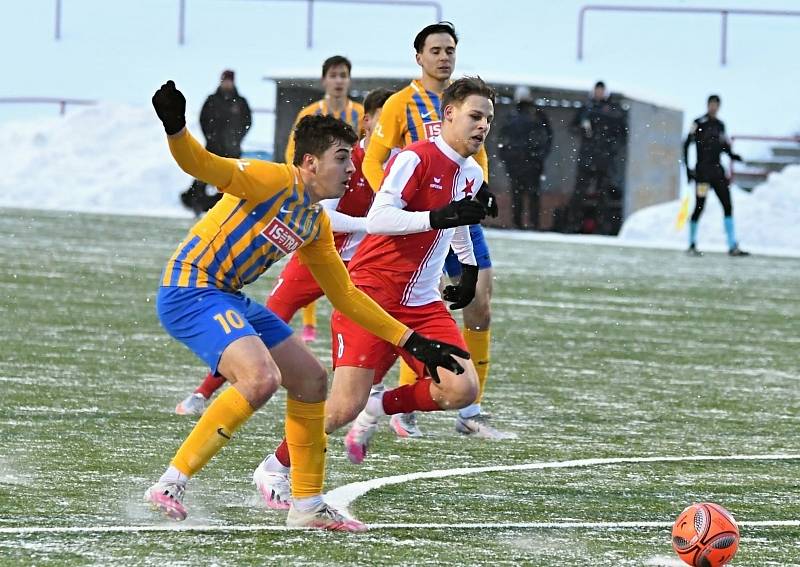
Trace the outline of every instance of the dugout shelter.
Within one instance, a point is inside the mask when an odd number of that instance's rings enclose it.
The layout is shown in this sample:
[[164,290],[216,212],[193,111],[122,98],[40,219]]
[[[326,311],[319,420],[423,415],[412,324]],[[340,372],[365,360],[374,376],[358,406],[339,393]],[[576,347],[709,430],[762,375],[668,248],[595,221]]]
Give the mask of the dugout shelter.
[[[587,80],[585,86],[530,77],[481,75],[481,76],[496,89],[498,94],[494,127],[487,140],[491,190],[498,195],[500,215],[497,219],[487,219],[486,225],[502,228],[511,227],[510,184],[504,166],[498,155],[498,131],[514,108],[513,94],[518,86],[528,86],[534,101],[548,116],[554,134],[553,149],[545,163],[545,178],[542,184],[540,226],[542,230],[560,230],[560,219],[575,187],[576,162],[581,138],[570,126],[574,117],[589,99],[589,90],[595,81]],[[615,203],[623,219],[641,208],[676,199],[679,194],[683,112],[670,104],[612,89],[611,96],[625,111],[628,133],[625,146],[614,167],[615,182],[622,189],[622,198]],[[274,154],[279,161],[284,153],[289,132],[299,109],[323,97],[318,71],[303,73],[264,76],[275,85],[275,123]],[[406,73],[358,67],[351,83],[351,98],[360,102],[369,90],[379,87],[398,89],[405,87],[411,79],[419,75],[418,69],[409,68]]]

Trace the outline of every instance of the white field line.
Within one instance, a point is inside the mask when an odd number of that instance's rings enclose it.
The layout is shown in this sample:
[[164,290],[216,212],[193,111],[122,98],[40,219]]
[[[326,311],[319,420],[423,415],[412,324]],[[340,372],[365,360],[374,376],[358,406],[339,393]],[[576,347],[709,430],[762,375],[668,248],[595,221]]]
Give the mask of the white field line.
[[[140,525],[40,527],[0,527],[0,535],[63,534],[136,533],[191,532],[199,533],[274,532],[303,531],[307,528],[298,528],[281,525],[203,525],[163,524],[150,526]],[[527,522],[493,523],[416,523],[368,524],[369,530],[414,530],[418,529],[437,530],[457,529],[462,530],[476,530],[495,529],[499,530],[514,529],[548,530],[571,529],[615,530],[624,529],[669,529],[673,522],[657,521],[632,521],[630,522]],[[736,522],[743,528],[752,527],[768,528],[777,527],[800,527],[800,519],[799,520],[749,521]]]
[[491,472],[578,468],[604,465],[648,463],[717,461],[800,460],[799,454],[762,454],[760,455],[699,456],[626,457],[616,458],[593,458],[574,460],[477,467],[468,467],[436,470],[384,477],[348,484],[335,489],[326,494],[325,500],[337,508],[347,509],[353,501],[370,491],[386,486],[410,482],[422,479],[428,479],[470,475]]
[[[480,467],[445,469],[385,477],[345,485],[326,494],[325,500],[345,510],[355,499],[370,491],[385,486],[414,481],[420,479],[441,478],[502,471],[560,469],[620,464],[720,461],[797,460],[800,456],[796,454],[762,454],[756,455],[600,458]],[[46,527],[34,526],[0,527],[0,535],[91,533],[188,532],[220,533],[243,532],[278,532],[303,530],[282,525],[216,525],[163,524],[146,526],[80,526]],[[669,528],[673,523],[661,521],[635,521],[631,522],[529,522],[507,523],[454,523],[369,524],[370,529],[387,530],[422,529],[606,529]],[[741,527],[800,527],[800,520],[738,521]]]

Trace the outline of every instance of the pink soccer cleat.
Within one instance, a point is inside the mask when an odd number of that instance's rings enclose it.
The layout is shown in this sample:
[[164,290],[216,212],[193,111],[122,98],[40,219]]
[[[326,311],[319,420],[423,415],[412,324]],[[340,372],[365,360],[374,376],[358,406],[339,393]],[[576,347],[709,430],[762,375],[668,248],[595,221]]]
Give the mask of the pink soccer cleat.
[[312,343],[316,341],[316,327],[312,325],[304,325],[303,330],[302,328],[301,338],[304,343]]
[[344,439],[344,442],[348,459],[354,464],[361,464],[366,456],[369,442],[377,429],[377,421],[362,412],[354,422]]
[[286,525],[290,527],[321,529],[334,531],[355,532],[362,532],[367,531],[367,526],[361,522],[355,519],[347,517],[326,503],[322,502],[320,506],[313,510],[309,511],[303,511],[297,510],[293,505],[289,510]]
[[150,503],[152,508],[161,512],[171,519],[179,521],[185,520],[187,516],[187,511],[182,502],[185,490],[185,486],[181,484],[158,482],[147,489],[144,495],[144,500]]

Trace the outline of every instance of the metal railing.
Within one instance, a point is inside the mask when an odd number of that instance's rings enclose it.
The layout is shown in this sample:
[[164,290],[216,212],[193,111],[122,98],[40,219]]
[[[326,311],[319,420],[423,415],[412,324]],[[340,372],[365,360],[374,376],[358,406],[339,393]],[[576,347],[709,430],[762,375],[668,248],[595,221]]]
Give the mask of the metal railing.
[[65,114],[67,105],[77,105],[88,106],[96,104],[97,101],[85,99],[56,98],[52,97],[0,97],[0,104],[58,104],[60,107],[60,116]]
[[786,10],[742,9],[735,8],[689,7],[639,6],[593,5],[586,5],[580,8],[578,19],[577,59],[582,61],[584,53],[584,41],[585,17],[587,12],[594,11],[649,13],[680,13],[703,14],[721,14],[721,65],[727,65],[728,25],[728,15],[795,17],[800,17],[800,11]]
[[[800,144],[800,135],[792,136],[774,136],[752,135],[732,135],[730,138],[732,148],[736,140],[762,142],[784,142]],[[735,161],[731,160],[730,165],[730,176],[732,180],[735,175]],[[767,170],[759,170],[755,172],[750,172],[756,175],[766,175],[770,172]]]
[[[354,4],[377,5],[390,5],[410,7],[422,7],[433,8],[436,13],[436,21],[442,21],[443,8],[439,2],[432,0],[256,0],[260,1],[278,1],[282,2],[295,1],[302,1],[307,3],[306,31],[306,44],[308,49],[313,48],[314,18],[314,3]],[[184,45],[186,38],[186,0],[178,0],[178,45]],[[55,0],[55,40],[59,42],[61,38],[62,18],[62,0]]]

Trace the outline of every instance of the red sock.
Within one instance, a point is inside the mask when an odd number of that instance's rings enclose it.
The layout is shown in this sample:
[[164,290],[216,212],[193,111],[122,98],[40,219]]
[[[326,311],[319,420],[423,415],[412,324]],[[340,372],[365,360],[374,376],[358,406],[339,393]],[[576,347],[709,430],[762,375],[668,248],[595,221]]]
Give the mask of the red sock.
[[385,392],[382,399],[384,410],[387,415],[391,415],[401,413],[408,413],[412,411],[438,411],[442,409],[433,399],[430,392],[432,380],[428,378],[416,380],[415,384],[402,386]]
[[276,449],[274,454],[277,459],[282,465],[286,467],[290,467],[290,459],[288,445],[286,439],[284,438]]
[[227,380],[222,376],[217,377],[217,376],[210,372],[205,378],[202,383],[195,391],[195,393],[199,393],[208,400],[225,382]]

